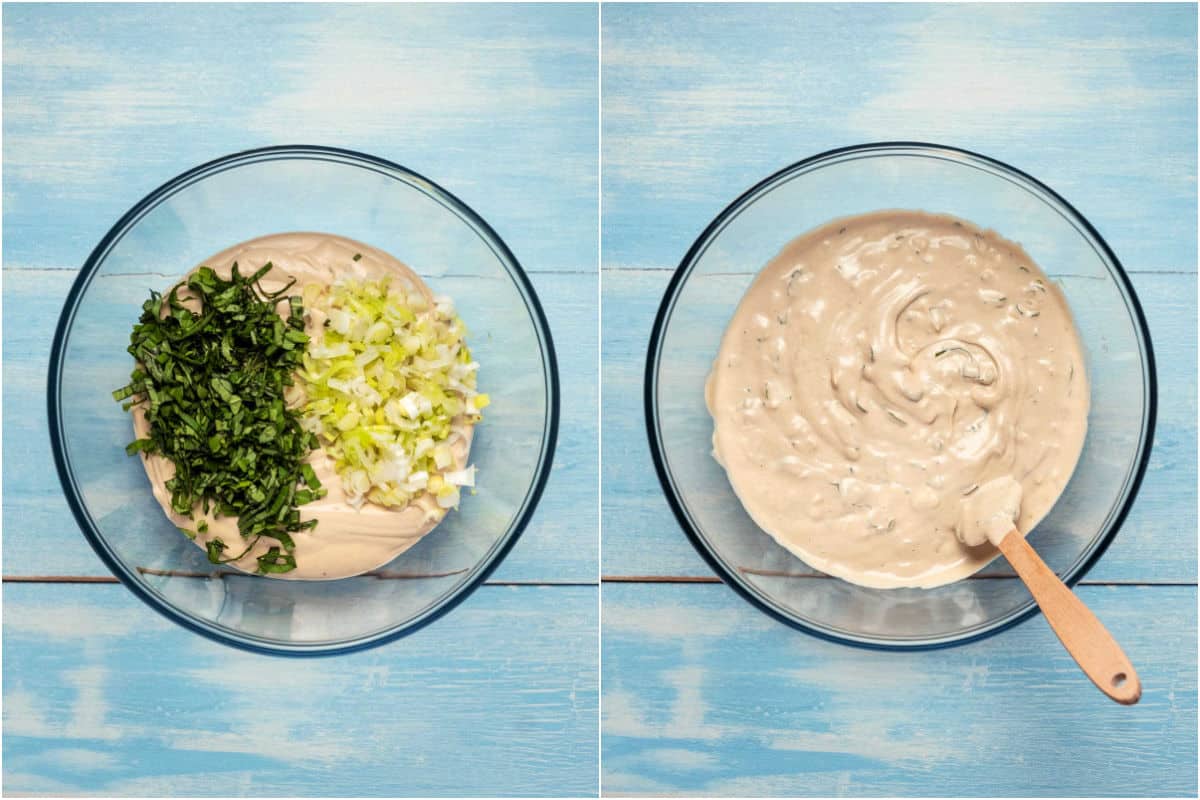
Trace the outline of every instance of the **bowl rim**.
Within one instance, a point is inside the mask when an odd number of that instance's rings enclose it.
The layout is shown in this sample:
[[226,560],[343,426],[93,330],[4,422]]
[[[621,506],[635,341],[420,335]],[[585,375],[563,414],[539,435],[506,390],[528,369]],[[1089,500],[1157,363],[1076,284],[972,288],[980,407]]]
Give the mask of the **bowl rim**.
[[[448,613],[483,583],[510,551],[534,515],[551,471],[559,427],[560,391],[557,361],[550,327],[537,294],[525,270],[500,236],[479,214],[452,193],[420,173],[389,160],[355,150],[319,145],[291,144],[248,149],[221,156],[187,170],[154,189],[117,220],[91,252],[71,286],[56,325],[50,354],[47,384],[48,423],[55,466],[69,506],[83,534],[101,560],[131,592],[157,612],[185,628],[217,642],[255,653],[280,656],[330,656],[355,652],[392,642],[420,629]],[[505,266],[521,294],[542,347],[547,412],[537,471],[512,524],[461,582],[424,607],[418,615],[403,623],[350,639],[298,644],[234,632],[230,629],[187,613],[144,585],[111,550],[93,522],[73,474],[65,446],[60,390],[65,350],[77,307],[107,251],[146,213],[179,190],[227,169],[274,160],[310,160],[315,159],[382,173],[424,192],[470,225]]]
[[764,592],[746,581],[714,551],[692,522],[675,487],[667,465],[657,414],[656,394],[658,370],[665,331],[676,299],[698,258],[726,223],[777,183],[797,173],[849,154],[904,155],[927,157],[935,153],[959,161],[978,161],[1017,183],[1029,184],[1063,207],[1056,210],[1090,237],[1111,265],[1114,278],[1123,289],[1145,357],[1145,409],[1142,420],[1139,457],[1128,480],[1128,491],[1103,537],[1064,580],[1072,588],[1104,554],[1134,505],[1152,452],[1157,414],[1157,373],[1149,328],[1139,299],[1126,270],[1099,232],[1072,204],[1037,178],[1000,160],[958,147],[919,141],[877,141],[829,149],[785,166],[751,186],[725,207],[700,233],[672,274],[656,314],[648,346],[643,383],[643,401],[647,436],[655,471],[672,512],[693,546],[724,583],[765,614],[793,628],[825,640],[872,650],[919,651],[961,645],[987,638],[1029,619],[1040,611],[1033,597],[994,622],[955,634],[927,637],[915,641],[873,636],[857,637],[789,615]]

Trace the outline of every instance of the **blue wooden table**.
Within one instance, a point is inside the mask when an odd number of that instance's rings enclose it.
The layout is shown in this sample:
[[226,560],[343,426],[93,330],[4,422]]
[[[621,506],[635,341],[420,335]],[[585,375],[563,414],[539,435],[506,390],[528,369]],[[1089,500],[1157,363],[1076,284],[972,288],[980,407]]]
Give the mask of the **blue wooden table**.
[[[1194,795],[1197,789],[1196,486],[1196,6],[808,5],[603,6],[602,507],[602,786],[606,793],[785,795]],[[1032,173],[1056,189],[1095,224],[1128,268],[1146,311],[1158,357],[1160,402],[1152,461],[1135,507],[1110,549],[1077,590],[1126,648],[1146,687],[1140,706],[1120,708],[1099,694],[1078,671],[1039,616],[982,643],[923,653],[870,652],[821,641],[772,621],[718,582],[687,541],[661,495],[646,445],[641,404],[642,373],[649,329],[671,272],[706,223],[743,190],[790,162],[833,147],[878,140],[932,140],[988,154]]]
[[[20,5],[3,9],[4,157],[3,327],[4,789],[6,793],[346,795],[595,794],[597,783],[597,324],[597,8],[591,5],[542,7],[194,5],[55,6]],[[354,656],[296,662],[249,655],[198,638],[158,616],[112,579],[75,526],[53,469],[44,414],[47,360],[53,326],[79,266],[114,221],[147,192],[189,167],[233,151],[279,143],[323,144],[361,150],[398,162],[438,181],[488,220],[532,275],[557,343],[563,390],[561,433],[551,479],[531,525],[490,581],[444,619],[398,642]],[[287,671],[295,700],[285,706],[262,699],[280,668]]]

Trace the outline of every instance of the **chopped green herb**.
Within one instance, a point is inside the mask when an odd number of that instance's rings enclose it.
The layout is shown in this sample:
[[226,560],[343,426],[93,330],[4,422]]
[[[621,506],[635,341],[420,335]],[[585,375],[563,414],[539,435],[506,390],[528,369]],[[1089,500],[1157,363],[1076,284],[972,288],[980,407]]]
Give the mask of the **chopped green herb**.
[[[305,458],[317,445],[316,437],[301,427],[299,410],[288,408],[283,395],[300,365],[307,342],[301,297],[287,297],[288,316],[282,318],[275,309],[292,285],[267,293],[258,282],[273,268],[269,262],[251,276],[242,276],[235,263],[227,281],[205,266],[164,295],[152,291],[132,332],[128,352],[138,361],[128,385],[113,392],[114,400],[143,407],[150,429],[149,437],[130,442],[125,451],[163,454],[175,465],[175,476],[166,482],[174,511],[190,518],[195,507],[236,518],[246,549],[236,557],[223,556],[228,547],[219,537],[206,543],[209,560],[219,564],[242,558],[263,536],[280,544],[258,560],[260,572],[284,573],[295,568],[291,532],[315,527],[315,520],[301,522],[297,507],[326,493]],[[206,534],[209,525],[201,519],[196,530]]]
[[362,254],[360,253],[356,253],[353,257],[353,261],[357,262],[357,261],[361,260],[362,256]]
[[301,465],[302,477],[307,486],[311,489],[317,489],[321,486],[320,482],[311,465],[305,463]]
[[209,561],[215,563],[221,563],[221,555],[226,548],[226,546],[220,538],[216,538],[207,542],[206,547]]
[[271,547],[266,554],[258,557],[259,571],[265,574],[272,573],[284,573],[293,570],[296,565],[294,555],[290,553],[281,553],[278,547]]

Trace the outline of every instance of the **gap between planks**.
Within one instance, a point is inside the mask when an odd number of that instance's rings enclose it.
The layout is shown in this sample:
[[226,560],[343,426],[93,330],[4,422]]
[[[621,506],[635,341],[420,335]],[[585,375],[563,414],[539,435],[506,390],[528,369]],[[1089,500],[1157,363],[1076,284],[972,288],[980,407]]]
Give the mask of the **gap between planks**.
[[[622,273],[672,273],[678,270],[678,266],[601,266],[601,272]],[[1167,269],[1125,269],[1126,273],[1132,275],[1178,275],[1197,276],[1198,272],[1194,271]],[[1048,274],[1051,279],[1065,278],[1102,280],[1103,276],[1065,273]],[[706,277],[733,277],[754,276],[758,272],[748,271],[746,272],[716,272],[706,273]]]
[[[63,273],[79,273],[83,267],[56,267],[4,266],[3,271],[7,273],[20,274],[34,274],[40,272]],[[96,277],[103,279],[141,277],[152,277],[167,280],[176,280],[182,277],[179,273],[171,274],[153,271],[137,271],[133,272],[102,273]],[[527,270],[526,274],[531,276],[544,275],[583,275],[594,276],[598,274],[598,269],[545,269]],[[440,275],[425,276],[434,279],[446,278],[455,279],[475,278],[500,280],[503,276],[492,276],[467,273],[447,273]]]
[[[527,270],[528,275],[583,275],[596,276],[598,272],[629,273],[644,272],[648,273],[673,272],[677,270],[677,266],[603,266],[599,269],[543,269]],[[79,273],[80,267],[3,266],[3,272],[16,274],[44,272]],[[1182,275],[1197,276],[1197,271],[1168,269],[1126,269],[1127,274],[1146,275]],[[179,275],[154,272],[123,272],[119,273],[106,273],[97,277],[104,278],[145,277],[157,277],[169,280],[180,277]],[[430,278],[453,278],[490,277],[470,274],[448,273]],[[716,272],[708,275],[713,276],[743,276],[757,274],[753,272]],[[1097,276],[1070,274],[1054,274],[1050,278],[1099,278]]]
[[[659,584],[722,584],[722,580],[716,576],[633,575],[603,575],[600,583]],[[1083,579],[1074,584],[1088,586],[1124,586],[1193,587],[1197,586],[1197,582],[1166,581],[1162,582],[1150,581],[1093,580]],[[772,577],[786,577],[802,579],[832,580],[831,576],[814,573],[783,573],[778,571],[743,569],[742,574]],[[986,574],[970,576],[965,580],[1019,580],[1017,575]]]
[[[632,583],[719,584],[724,582],[716,576],[642,575],[603,575],[599,583]],[[114,576],[54,575],[9,575],[2,578],[3,583],[116,584],[121,581]],[[1185,587],[1197,586],[1196,582],[1176,581],[1157,582],[1152,581],[1090,580],[1082,579],[1077,585],[1120,586],[1152,586]],[[233,572],[208,572],[139,568],[139,572],[149,575],[200,578],[245,577]],[[450,577],[466,570],[438,573],[417,573],[371,572],[359,577],[372,577],[382,580],[414,580]],[[563,586],[574,587],[597,586],[598,582],[586,581],[487,581],[482,585],[501,586]],[[816,580],[830,580],[830,576],[818,573],[788,573],[780,571],[744,568],[739,571],[745,575]],[[1018,580],[1017,575],[997,574],[970,575],[966,580]]]
[[[54,575],[9,575],[2,578],[2,583],[41,584],[91,584],[114,585],[119,584],[121,580],[114,576]],[[502,580],[498,581],[485,581],[481,586],[506,587],[595,587],[599,585],[597,581],[535,581]],[[142,569],[143,574],[198,578],[222,577],[226,575],[234,577],[247,577],[233,573],[212,573]],[[371,573],[361,577],[373,577],[383,580],[410,580],[449,577],[457,572],[433,574]]]
[[[594,587],[602,583],[655,584],[722,584],[722,580],[716,576],[630,575],[604,575],[598,582],[578,581],[485,581],[482,586],[509,587]],[[121,583],[115,576],[54,575],[9,575],[2,578],[3,583],[43,584],[92,584],[113,585]],[[1193,587],[1198,583],[1176,581],[1158,582],[1084,579],[1075,584],[1089,586],[1128,586]],[[447,577],[457,573],[425,574],[384,573],[366,575],[383,580],[409,580]],[[227,575],[242,577],[234,573],[218,573],[190,572],[146,569],[145,574],[206,578]],[[817,574],[792,574],[758,570],[743,570],[744,574],[804,579],[829,580],[830,576]],[[966,580],[1018,580],[1016,575],[974,575]]]

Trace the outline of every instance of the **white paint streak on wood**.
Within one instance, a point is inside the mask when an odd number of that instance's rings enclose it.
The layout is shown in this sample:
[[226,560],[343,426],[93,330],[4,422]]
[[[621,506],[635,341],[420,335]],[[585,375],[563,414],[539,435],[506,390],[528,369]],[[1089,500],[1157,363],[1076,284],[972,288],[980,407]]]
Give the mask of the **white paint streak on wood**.
[[[332,794],[473,794],[504,787],[517,794],[586,793],[594,789],[597,751],[596,587],[483,588],[445,620],[393,645],[345,657],[299,661],[235,652],[165,623],[120,586],[10,585],[5,586],[5,790],[12,792],[46,791],[123,795],[139,790],[153,794],[240,794],[249,790],[243,776],[252,775],[255,789],[297,796],[318,786]],[[88,638],[58,635],[58,608],[85,610],[87,619],[128,619],[131,627],[120,634]],[[47,740],[72,753],[63,761],[44,758]],[[6,623],[30,618],[40,622],[15,628]]]
[[[306,141],[367,151],[417,169],[455,193],[489,221],[532,274],[559,346],[564,415],[552,479],[522,543],[494,576],[497,580],[589,582],[595,580],[596,290],[596,8],[584,6],[148,6],[28,6],[4,11],[4,419],[43,419],[50,334],[75,271],[111,224],[146,192],[185,169],[223,154],[258,146]],[[389,647],[338,659],[300,662],[249,656],[209,643],[155,615],[120,586],[8,583],[5,594],[4,789],[10,793],[143,795],[370,794],[586,794],[595,790],[597,765],[596,586],[483,588],[444,620]],[[57,484],[43,424],[5,426],[4,566],[16,573],[107,575],[80,535]],[[124,501],[131,487],[115,480],[91,486],[102,514]],[[145,289],[165,281],[164,266],[148,263],[137,278],[104,279],[110,292],[133,279]],[[112,364],[93,368],[102,395]]]
[[1195,237],[1173,235],[1195,218],[1196,149],[1195,8],[1175,5],[1137,14],[1123,6],[916,5],[775,4],[741,8],[726,5],[614,6],[605,13],[604,114],[605,259],[608,265],[654,261],[675,263],[707,221],[742,191],[782,166],[827,149],[867,141],[909,139],[942,142],[999,157],[1042,179],[1075,203],[1133,269],[1195,269]]
[[997,5],[973,8],[939,7],[918,21],[894,26],[894,46],[872,94],[847,115],[847,126],[865,136],[887,129],[897,138],[907,138],[926,126],[952,127],[959,136],[989,134],[1000,124],[1046,137],[1055,135],[1054,127],[1073,131],[1095,109],[1097,95],[1103,96],[1108,114],[1125,119],[1145,119],[1164,106],[1182,104],[1194,95],[1194,87],[1180,84],[1143,83],[1134,64],[1183,47],[1183,42],[1144,36],[1120,41],[1083,37],[1059,27],[1060,14],[1055,8],[1025,7],[1015,14],[1012,7]]
[[[1150,686],[1135,716],[1098,695],[1055,641],[1044,620],[1038,617],[998,636],[971,645],[923,654],[868,651],[825,642],[777,624],[759,628],[760,613],[724,586],[688,584],[605,585],[604,789],[608,792],[647,792],[690,795],[773,795],[979,794],[1104,793],[1119,785],[1124,793],[1189,794],[1195,791],[1196,774],[1190,752],[1195,746],[1195,587],[1084,587],[1081,592],[1127,646]],[[709,617],[733,612],[747,623],[716,639],[702,634]],[[687,610],[674,637],[664,639],[653,617],[660,606]],[[1144,607],[1161,602],[1176,610],[1172,620],[1145,614]],[[1034,688],[1038,703],[1014,705],[1013,697]],[[1069,759],[1061,751],[1063,736],[1074,742]],[[697,637],[722,646],[687,647]]]
[[379,36],[379,20],[350,9],[337,10],[314,22],[291,26],[285,35],[311,45],[282,55],[276,64],[285,82],[249,120],[249,128],[276,140],[294,139],[299,131],[313,140],[336,140],[343,136],[348,123],[369,135],[398,135],[405,138],[439,134],[449,126],[478,124],[475,120],[492,115],[521,116],[568,111],[579,101],[593,96],[591,85],[559,86],[536,61],[540,43],[521,37],[495,36],[480,40],[462,32],[457,22],[435,9],[418,7],[405,18],[405,37]]

